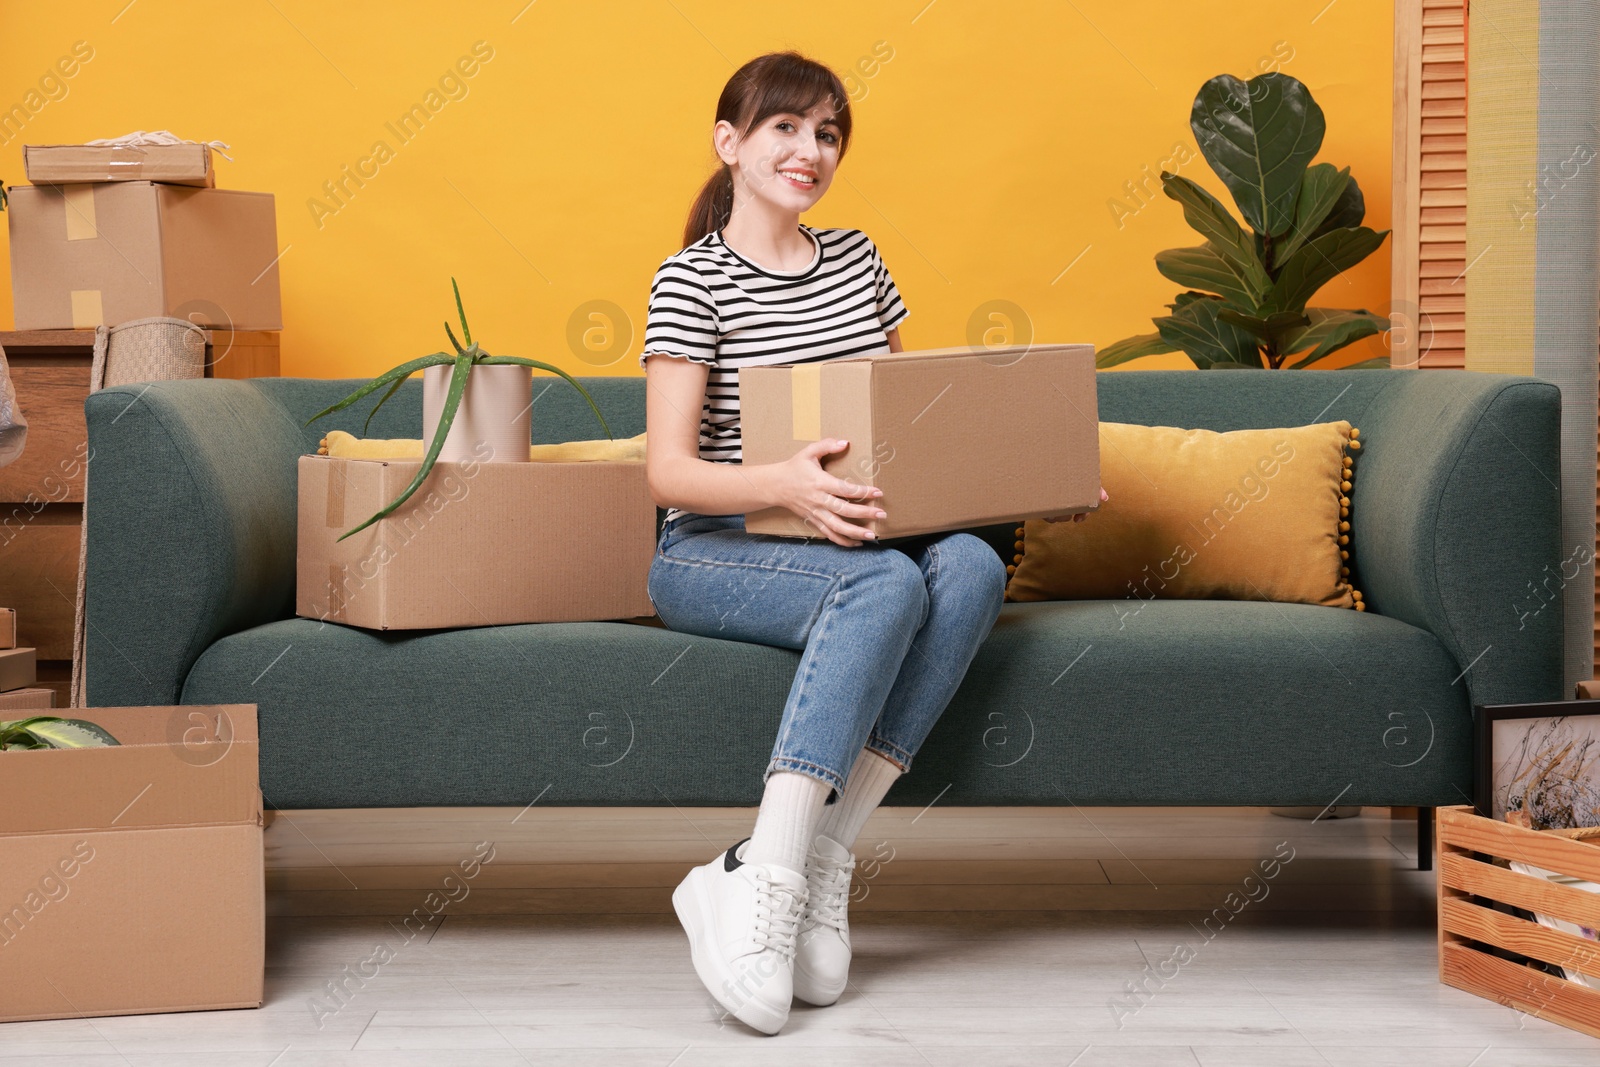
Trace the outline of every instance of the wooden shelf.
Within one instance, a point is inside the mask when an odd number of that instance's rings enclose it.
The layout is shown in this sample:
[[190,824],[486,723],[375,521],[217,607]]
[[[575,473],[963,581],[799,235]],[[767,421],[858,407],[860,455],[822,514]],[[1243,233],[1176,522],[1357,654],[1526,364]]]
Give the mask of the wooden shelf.
[[[37,648],[41,682],[58,690],[57,707],[66,707],[72,651],[86,462],[88,450],[84,403],[88,394],[95,330],[0,331],[0,338],[20,407],[30,426],[23,456],[0,471],[0,599],[18,611],[18,644]],[[279,371],[279,336],[278,332],[206,330],[206,378],[276,377]]]
[[[272,331],[235,331],[207,329],[205,377],[238,379],[279,376],[279,333]],[[0,347],[5,351],[8,361],[23,359],[34,361],[34,365],[60,365],[47,362],[53,357],[64,358],[69,366],[92,358],[95,330],[53,330],[0,331]]]

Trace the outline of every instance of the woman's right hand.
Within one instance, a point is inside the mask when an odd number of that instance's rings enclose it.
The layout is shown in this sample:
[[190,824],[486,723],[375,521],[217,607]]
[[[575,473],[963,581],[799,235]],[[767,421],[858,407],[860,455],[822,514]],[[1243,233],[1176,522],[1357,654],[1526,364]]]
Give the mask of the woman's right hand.
[[873,532],[846,519],[886,518],[886,513],[874,503],[853,503],[852,500],[874,500],[882,495],[882,491],[874,487],[857,485],[829,474],[821,467],[821,457],[848,448],[848,441],[826,438],[808,444],[788,460],[773,465],[776,503],[791,511],[837,544],[854,548],[864,540],[876,539]]

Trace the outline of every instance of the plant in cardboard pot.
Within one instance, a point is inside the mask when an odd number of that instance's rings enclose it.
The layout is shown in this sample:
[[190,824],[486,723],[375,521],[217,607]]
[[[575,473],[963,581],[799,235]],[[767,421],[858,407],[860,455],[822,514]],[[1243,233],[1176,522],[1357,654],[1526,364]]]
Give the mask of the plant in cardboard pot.
[[[1097,353],[1097,367],[1108,367],[1153,354],[1182,351],[1200,368],[1305,368],[1356,341],[1388,330],[1389,319],[1364,310],[1306,308],[1306,304],[1322,286],[1372,253],[1389,233],[1364,227],[1364,198],[1349,169],[1311,161],[1321,147],[1325,128],[1323,113],[1304,84],[1276,71],[1243,82],[1226,74],[1205,82],[1192,104],[1190,124],[1204,157],[1224,183],[1250,230],[1246,230],[1218,199],[1189,179],[1161,171],[1163,193],[1183,206],[1185,220],[1207,240],[1200,246],[1164,250],[1154,257],[1160,274],[1189,288],[1167,306],[1172,313],[1152,319],[1158,331],[1120,340]],[[1388,366],[1382,356],[1352,366]]]
[[16,721],[0,721],[0,751],[44,749],[62,749],[115,746],[120,745],[117,739],[97,724],[83,720],[49,716],[36,716]]
[[[582,394],[595,414],[607,438],[611,440],[612,435],[593,398],[571,375],[549,364],[521,357],[491,355],[472,340],[456,281],[452,278],[452,286],[466,347],[458,342],[447,320],[444,327],[456,354],[441,352],[421,357],[386,371],[345,398],[312,416],[305,425],[345,408],[385,385],[390,386],[370,411],[363,426],[363,435],[376,411],[396,393],[410,374],[431,367],[447,367],[451,376],[433,435],[418,472],[397,498],[365,521],[338,537],[341,541],[390,514],[407,501],[427,478],[444,447],[467,390],[472,369],[481,366],[517,365],[546,370],[561,376]],[[527,444],[524,440],[518,459],[527,460]]]

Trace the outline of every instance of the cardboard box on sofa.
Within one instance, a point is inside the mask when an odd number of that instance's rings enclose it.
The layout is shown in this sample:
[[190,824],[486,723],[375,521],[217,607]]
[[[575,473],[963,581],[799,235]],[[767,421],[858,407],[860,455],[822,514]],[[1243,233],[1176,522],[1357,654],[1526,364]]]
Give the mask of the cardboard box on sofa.
[[11,187],[8,212],[16,330],[87,328],[154,316],[182,317],[204,327],[237,330],[282,330],[274,200],[270,193],[198,188],[141,181],[120,181],[85,184]]
[[0,809],[6,813],[0,832],[0,1021],[256,1007],[263,999],[265,921],[262,820],[256,705],[78,708],[70,714],[100,724],[122,743],[117,747],[0,752]]
[[210,145],[198,143],[138,145],[23,145],[25,176],[33,183],[81,183],[111,181],[147,181],[203,187],[215,187],[215,179]]
[[[823,459],[823,469],[839,478],[884,490],[878,502],[889,518],[851,521],[872,529],[882,539],[1098,509],[1100,488],[1098,414],[1093,346],[1084,344],[1038,344],[981,350],[965,346],[740,369],[742,462],[765,463],[788,460],[807,443],[828,437],[848,440],[848,448]],[[746,514],[745,528],[752,533],[823,537],[787,509],[773,507]]]
[[[54,709],[55,690],[48,688],[35,688],[25,687],[0,693],[0,712],[43,710]],[[6,715],[0,718],[23,718],[28,716]]]
[[564,621],[599,621],[654,615],[646,583],[655,548],[656,512],[641,462],[440,462],[402,508],[343,541],[337,539],[395,500],[422,466],[417,460],[360,460],[308,455],[298,460],[297,615],[375,629],[416,629]]
[[37,680],[37,650],[32,647],[16,647],[0,651],[0,693],[34,685]]
[[16,612],[14,608],[0,608],[0,650],[16,647]]

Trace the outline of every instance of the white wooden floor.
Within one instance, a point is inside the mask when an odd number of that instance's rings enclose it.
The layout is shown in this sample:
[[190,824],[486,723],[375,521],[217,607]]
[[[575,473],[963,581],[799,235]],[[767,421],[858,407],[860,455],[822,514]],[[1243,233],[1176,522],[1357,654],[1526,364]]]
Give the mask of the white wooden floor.
[[[1434,873],[1414,871],[1414,826],[1370,807],[1355,819],[1290,820],[1256,809],[941,809],[880,811],[856,845],[860,858],[881,858],[853,915],[857,953],[849,991],[829,1009],[796,1006],[783,1033],[766,1038],[725,1017],[698,983],[666,895],[682,871],[748,833],[752,809],[552,809],[281,814],[268,829],[269,896],[267,1002],[261,1009],[0,1025],[0,1064],[162,1067],[316,1067],[771,1064],[974,1067],[981,1064],[1410,1067],[1554,1067],[1600,1064],[1600,1041],[1439,984],[1434,948]],[[496,841],[495,857],[469,879],[443,880],[481,839]],[[456,897],[411,937],[400,920],[436,891]]]

